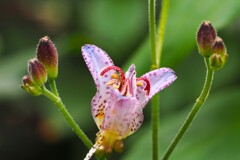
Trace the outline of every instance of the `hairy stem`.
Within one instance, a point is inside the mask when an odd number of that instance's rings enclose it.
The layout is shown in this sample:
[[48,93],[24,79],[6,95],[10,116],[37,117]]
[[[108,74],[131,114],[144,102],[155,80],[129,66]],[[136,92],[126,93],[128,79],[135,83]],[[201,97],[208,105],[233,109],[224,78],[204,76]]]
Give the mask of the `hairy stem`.
[[150,34],[151,50],[151,55],[152,65],[151,69],[155,69],[159,68],[159,67],[157,63],[157,59],[158,59],[156,52],[156,28],[155,11],[155,2],[156,4],[155,0],[149,0],[149,28]]
[[43,90],[43,95],[50,99],[58,108],[59,110],[63,115],[69,124],[72,128],[73,130],[77,135],[89,149],[94,145],[92,143],[85,134],[80,128],[77,123],[76,123],[71,115],[70,115],[65,106],[61,100],[61,98],[57,96],[48,90],[44,87]]
[[[157,42],[156,39],[156,26],[155,7],[155,0],[149,0],[149,27],[150,31],[151,49],[151,56],[152,62],[151,69],[156,69],[160,67],[160,65],[162,50],[163,43],[167,17],[168,13],[169,0],[162,0],[162,5],[161,14],[159,22],[158,35]],[[158,137],[159,117],[159,93],[152,98],[152,114],[151,112],[152,118],[152,159],[154,160],[158,160]]]

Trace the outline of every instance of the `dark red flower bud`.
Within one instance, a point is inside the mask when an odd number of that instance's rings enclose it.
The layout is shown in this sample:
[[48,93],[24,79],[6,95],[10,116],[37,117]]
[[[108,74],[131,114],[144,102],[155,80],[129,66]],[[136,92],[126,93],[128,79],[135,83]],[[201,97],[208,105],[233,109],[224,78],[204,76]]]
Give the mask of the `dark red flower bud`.
[[197,37],[197,43],[199,51],[200,54],[205,57],[209,57],[211,54],[211,49],[215,40],[217,34],[214,28],[210,22],[208,21],[204,21],[201,25],[198,30]]
[[225,53],[226,55],[226,49],[225,45],[223,41],[220,37],[216,37],[216,38],[213,45],[212,49],[212,53],[216,53],[222,56],[224,56]]
[[225,64],[228,58],[228,55],[226,51],[226,48],[222,39],[218,37],[217,37],[213,45],[212,49],[212,53],[210,59],[210,64],[213,70],[218,70],[224,67]]
[[29,75],[34,84],[40,86],[44,85],[44,84],[47,80],[47,74],[45,69],[42,63],[40,62],[36,59],[31,59],[30,61],[29,59],[28,65],[28,69]]
[[39,40],[39,43],[37,47],[37,59],[43,64],[47,71],[48,77],[50,79],[55,79],[57,77],[58,73],[58,54],[55,46],[48,36],[45,36]]

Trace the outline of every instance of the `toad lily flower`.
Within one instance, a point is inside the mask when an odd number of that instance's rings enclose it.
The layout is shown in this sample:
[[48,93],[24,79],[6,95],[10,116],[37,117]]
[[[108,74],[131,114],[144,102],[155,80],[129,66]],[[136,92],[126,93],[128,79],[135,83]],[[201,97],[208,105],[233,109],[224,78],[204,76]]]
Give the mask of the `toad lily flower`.
[[88,45],[88,44],[82,47],[82,51],[83,57],[90,71],[96,85],[97,91],[96,95],[93,98],[91,103],[92,107],[91,111],[94,119],[100,131],[97,134],[96,143],[90,150],[85,159],[86,160],[90,159],[93,154],[97,151],[100,151],[104,153],[111,153],[113,149],[119,153],[123,150],[123,139],[137,131],[143,122],[143,109],[151,98],[157,93],[171,84],[176,78],[174,71],[168,68],[162,68],[151,71],[143,75],[139,78],[136,78],[135,66],[131,65],[125,74],[120,68],[114,65],[112,59],[101,49],[93,45]]

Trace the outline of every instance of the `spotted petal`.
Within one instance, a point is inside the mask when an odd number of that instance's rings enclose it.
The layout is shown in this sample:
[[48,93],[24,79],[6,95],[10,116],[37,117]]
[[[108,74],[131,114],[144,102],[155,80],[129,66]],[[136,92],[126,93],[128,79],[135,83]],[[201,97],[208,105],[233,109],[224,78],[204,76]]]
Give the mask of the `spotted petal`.
[[144,107],[149,100],[157,93],[167,87],[174,82],[177,77],[176,76],[173,70],[169,68],[162,68],[158,69],[151,71],[147,73],[142,76],[143,77],[149,80],[150,84],[150,92],[148,96],[144,96],[144,93],[143,88],[145,87],[138,87],[137,94],[138,95],[136,95],[141,102],[142,103],[141,106]]
[[143,121],[143,116],[142,111],[140,108],[140,104],[138,100],[136,98],[123,96],[118,92],[115,90],[112,91],[111,97],[107,105],[105,118],[103,123],[102,130],[110,130],[116,132],[121,139],[122,139],[133,133],[135,131],[140,127]]
[[[99,77],[102,70],[107,67],[109,66],[113,66],[114,65],[111,58],[108,56],[106,52],[96,46],[88,44],[87,44],[82,47],[82,54],[85,61],[91,73],[97,87],[102,84],[101,83]],[[109,78],[108,76],[112,74],[111,71],[107,73],[106,73],[104,77],[102,78],[106,77]]]
[[111,88],[106,85],[107,82],[109,82],[110,78],[114,71],[110,71],[105,74],[103,75],[105,76],[100,76],[101,71],[107,67],[114,65],[111,58],[101,49],[93,45],[88,44],[82,47],[82,54],[85,61],[89,70],[90,71],[95,83],[97,88],[97,92],[95,96],[93,97],[92,102],[92,115],[99,129],[104,117],[105,107],[106,103],[110,96]]

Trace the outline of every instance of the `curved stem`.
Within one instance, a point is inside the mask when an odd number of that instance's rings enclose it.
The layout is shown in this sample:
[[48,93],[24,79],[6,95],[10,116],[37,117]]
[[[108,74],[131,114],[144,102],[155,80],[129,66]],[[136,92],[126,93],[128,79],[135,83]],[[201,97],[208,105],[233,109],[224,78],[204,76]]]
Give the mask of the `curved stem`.
[[175,137],[168,148],[164,155],[162,159],[165,160],[167,160],[184,134],[187,130],[189,126],[192,122],[198,111],[204,103],[206,100],[208,96],[211,89],[211,87],[214,75],[214,71],[210,68],[209,63],[209,59],[207,58],[205,58],[205,62],[207,69],[205,81],[203,89],[199,97],[196,101],[192,109],[189,114],[184,123]]
[[61,100],[60,97],[59,97],[55,95],[44,87],[42,92],[44,96],[45,96],[51,100],[58,108],[59,110],[63,115],[69,124],[75,132],[77,135],[89,149],[93,146],[92,142],[90,141],[83,131],[82,131],[74,120],[72,116],[70,115],[65,106]]
[[[77,135],[90,150],[93,145],[93,144],[83,131],[81,129],[70,114],[63,103],[61,99],[58,95],[59,95],[56,88],[55,81],[53,80],[51,84],[50,82],[50,86],[53,92],[54,91],[56,92],[54,93],[50,92],[45,86],[42,88],[42,94],[48,98],[57,106],[59,110],[63,115],[73,130]],[[100,155],[96,155],[96,159],[99,160],[106,160],[104,156]]]

